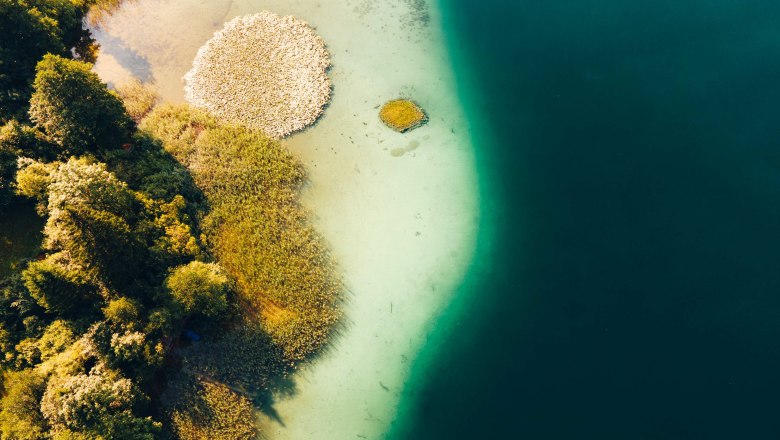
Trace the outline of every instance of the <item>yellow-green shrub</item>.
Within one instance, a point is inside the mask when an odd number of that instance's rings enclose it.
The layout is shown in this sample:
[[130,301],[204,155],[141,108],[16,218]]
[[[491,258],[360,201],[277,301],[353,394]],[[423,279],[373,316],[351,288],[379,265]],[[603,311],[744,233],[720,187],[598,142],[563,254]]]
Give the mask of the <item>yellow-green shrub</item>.
[[211,210],[203,222],[208,242],[216,258],[236,282],[238,292],[248,308],[258,310],[263,327],[277,344],[284,348],[286,359],[296,361],[322,346],[339,316],[338,304],[342,287],[334,271],[322,239],[311,226],[299,201],[299,190],[306,177],[301,163],[277,142],[258,132],[237,126],[219,126],[210,117],[186,107],[163,106],[156,109],[142,122],[141,127],[162,140],[165,148],[190,168],[196,183],[206,196]]
[[223,439],[240,440],[254,440],[257,436],[257,430],[255,424],[254,408],[249,400],[245,396],[234,391],[222,384],[201,379],[184,378],[172,383],[167,391],[168,412],[173,431],[179,440]]
[[379,114],[382,121],[391,128],[400,132],[404,132],[417,127],[423,124],[427,121],[427,117],[420,107],[411,100],[401,99],[392,100],[383,105]]

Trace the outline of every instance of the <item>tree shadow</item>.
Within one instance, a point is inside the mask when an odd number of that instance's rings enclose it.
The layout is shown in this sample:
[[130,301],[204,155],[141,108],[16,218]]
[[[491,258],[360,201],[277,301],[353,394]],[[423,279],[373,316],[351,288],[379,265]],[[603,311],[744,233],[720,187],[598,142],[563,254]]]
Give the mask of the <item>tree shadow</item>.
[[153,78],[151,67],[148,59],[129,47],[125,41],[110,34],[104,30],[99,28],[92,31],[93,37],[98,43],[100,48],[100,52],[111,56],[116,59],[119,64],[142,82],[150,82]]
[[[349,327],[350,323],[343,316],[331,329],[326,343],[310,354],[303,360],[291,365],[285,365],[284,369],[269,377],[268,385],[254,396],[253,402],[260,412],[281,426],[286,427],[284,421],[274,406],[277,402],[295,397],[298,392],[297,381],[301,377],[297,374],[303,369],[312,366],[329,355],[333,354],[338,341]],[[353,293],[344,287],[341,303],[338,305],[342,307],[346,301],[346,295]],[[276,347],[282,353],[282,348]]]

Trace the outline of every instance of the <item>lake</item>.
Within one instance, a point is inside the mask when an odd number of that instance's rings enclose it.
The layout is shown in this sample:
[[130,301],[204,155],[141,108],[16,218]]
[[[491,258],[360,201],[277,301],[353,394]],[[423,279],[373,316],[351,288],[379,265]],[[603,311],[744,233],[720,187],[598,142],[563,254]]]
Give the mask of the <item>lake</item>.
[[441,319],[405,388],[402,414],[390,438],[421,439],[512,438],[544,439],[599,438],[777,438],[780,434],[780,186],[780,2],[709,0],[634,2],[611,0],[561,1],[443,0],[447,33],[477,141],[483,209],[494,218],[495,233],[490,243],[480,242],[484,264],[476,264],[450,311]]

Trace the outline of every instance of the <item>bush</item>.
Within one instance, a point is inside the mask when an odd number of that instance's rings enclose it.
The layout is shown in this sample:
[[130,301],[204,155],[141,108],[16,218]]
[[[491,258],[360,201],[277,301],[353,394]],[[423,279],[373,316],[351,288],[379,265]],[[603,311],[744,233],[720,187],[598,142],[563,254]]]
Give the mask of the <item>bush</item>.
[[48,426],[40,411],[40,404],[45,388],[45,380],[33,370],[24,370],[13,373],[8,373],[4,379],[5,392],[0,403],[0,432],[2,439],[25,440],[36,440],[48,438],[47,434]]
[[122,297],[118,299],[110,301],[108,305],[103,309],[103,313],[108,321],[116,325],[127,328],[134,328],[138,323],[140,316],[139,308],[136,302],[125,297]]
[[152,110],[159,100],[159,96],[152,85],[143,83],[135,78],[128,82],[118,86],[116,90],[123,102],[128,114],[137,122],[141,120]]
[[18,167],[18,156],[46,158],[51,146],[44,138],[42,133],[30,127],[22,125],[15,121],[11,121],[0,128],[0,207],[8,202],[13,195],[13,189]]
[[37,342],[38,347],[42,361],[45,361],[54,356],[65,351],[75,340],[75,334],[73,328],[67,321],[61,320],[56,320],[49,325],[44,333]]
[[229,291],[229,280],[218,264],[194,261],[186,265],[176,268],[166,280],[166,284],[175,302],[181,306],[187,315],[196,315],[215,318],[223,314],[228,309],[227,295]]
[[140,128],[154,137],[163,141],[165,150],[175,157],[179,162],[188,167],[190,166],[190,161],[197,148],[195,143],[204,130],[212,129],[218,126],[216,121],[204,112],[187,106],[175,106],[169,104],[156,107],[140,124]]
[[133,139],[133,148],[129,150],[120,149],[106,154],[106,160],[107,164],[114,174],[135,190],[140,191],[154,199],[170,201],[175,197],[180,195],[197,206],[204,198],[194,183],[188,170],[183,166],[170,154],[163,149],[159,141],[147,135],[138,133]]
[[173,430],[179,440],[221,439],[242,440],[252,440],[257,438],[257,430],[254,422],[255,418],[253,406],[247,398],[222,384],[201,379],[183,378],[172,382],[166,392],[169,416]]
[[387,102],[380,110],[380,118],[386,125],[395,130],[401,132],[405,132],[421,125],[427,121],[427,117],[420,107],[410,100],[402,99],[398,99]]

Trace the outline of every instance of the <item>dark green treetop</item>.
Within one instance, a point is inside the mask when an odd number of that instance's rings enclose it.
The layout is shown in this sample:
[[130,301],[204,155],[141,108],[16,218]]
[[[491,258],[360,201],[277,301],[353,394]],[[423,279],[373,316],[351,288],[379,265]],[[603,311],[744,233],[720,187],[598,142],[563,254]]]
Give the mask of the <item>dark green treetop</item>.
[[127,114],[120,99],[114,94],[107,87],[91,69],[91,64],[48,54],[36,65],[36,75],[33,85],[34,90],[30,102],[29,116],[33,123],[61,148],[61,156],[65,157],[87,153],[99,154],[104,151],[118,148],[129,141],[134,123]]

